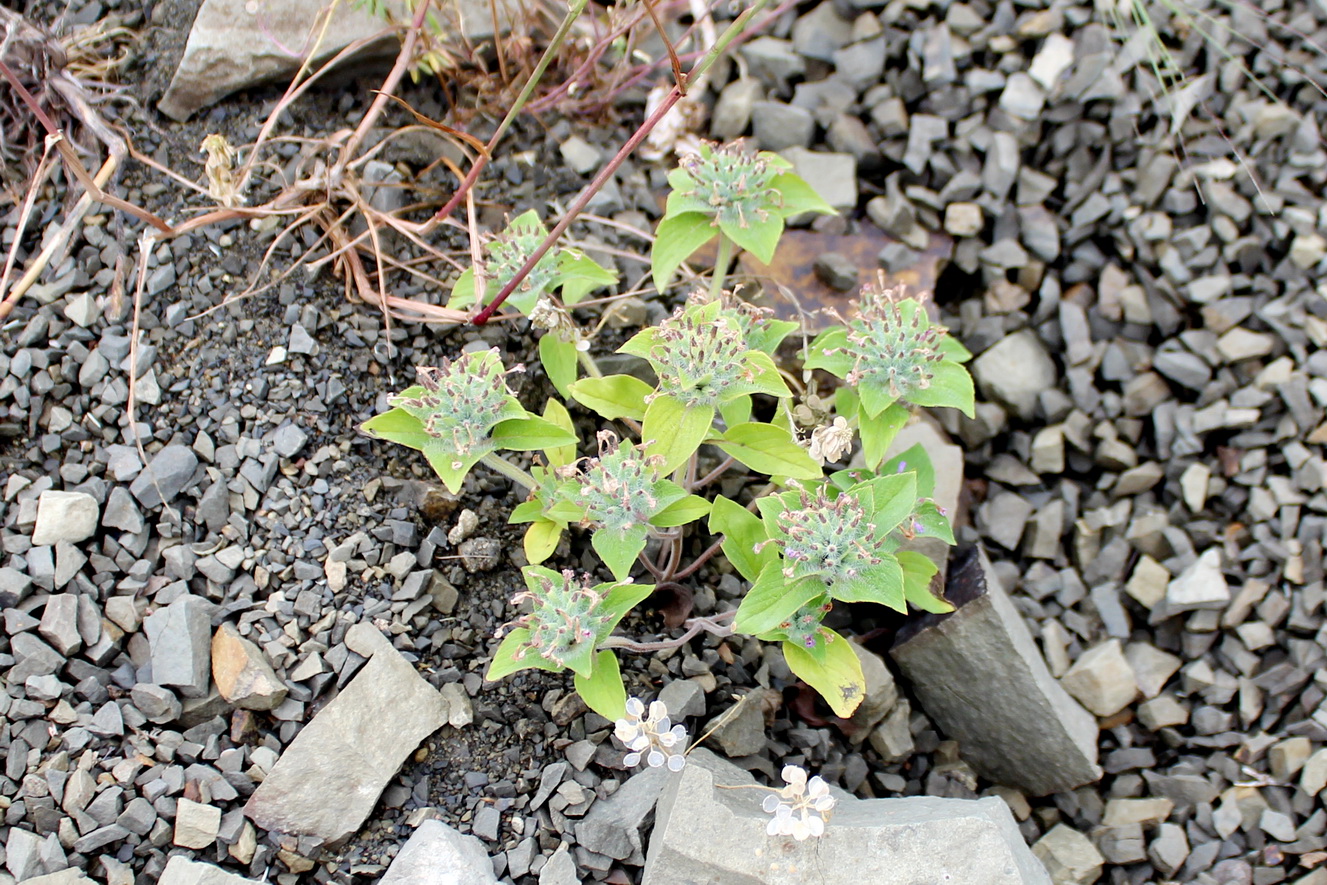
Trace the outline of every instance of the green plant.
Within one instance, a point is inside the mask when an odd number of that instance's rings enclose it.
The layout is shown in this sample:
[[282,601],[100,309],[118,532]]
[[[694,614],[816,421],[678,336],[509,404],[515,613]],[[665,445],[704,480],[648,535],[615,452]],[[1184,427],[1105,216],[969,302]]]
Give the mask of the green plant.
[[[780,369],[775,356],[795,328],[723,290],[726,241],[766,256],[776,245],[787,216],[827,208],[778,157],[709,146],[677,168],[661,231],[683,225],[720,239],[719,259],[709,285],[697,290],[665,320],[634,335],[618,351],[639,358],[654,370],[654,385],[627,374],[603,376],[566,302],[573,302],[607,279],[574,254],[529,252],[543,230],[536,218],[523,215],[489,246],[482,270],[458,281],[456,298],[472,298],[480,278],[487,298],[516,265],[537,258],[515,304],[547,330],[540,344],[556,335],[576,353],[570,377],[545,357],[545,369],[562,396],[617,427],[597,432],[598,455],[578,458],[570,411],[554,398],[536,418],[514,401],[495,351],[471,353],[439,369],[420,370],[423,383],[392,399],[392,410],[365,423],[368,432],[420,449],[453,491],[473,464],[483,462],[527,487],[530,496],[511,513],[511,522],[526,523],[524,572],[529,589],[516,600],[530,606],[502,641],[487,675],[492,680],[526,667],[571,671],[588,706],[612,720],[629,713],[614,650],[655,651],[679,646],[699,633],[742,633],[781,644],[789,669],[819,692],[838,716],[851,716],[865,692],[861,666],[849,640],[823,625],[834,604],[871,602],[894,609],[950,610],[929,588],[937,566],[906,545],[919,534],[954,542],[947,515],[931,499],[936,480],[925,452],[916,446],[886,461],[891,444],[917,407],[946,406],[972,414],[974,387],[962,363],[970,355],[931,320],[922,301],[880,284],[865,288],[857,314],[822,333],[802,349],[805,367],[846,381],[832,401],[816,399]],[[720,554],[751,585],[736,610],[691,618],[680,637],[640,643],[612,632],[627,613],[657,589],[675,589]],[[585,531],[614,581],[600,584],[543,567],[565,533]],[[647,721],[637,708],[622,730],[633,753],[652,747],[666,759],[664,713]],[[661,251],[656,245],[653,271],[663,285],[688,253]],[[758,480],[716,494],[717,480],[739,467]],[[499,449],[538,450],[528,471],[497,454]],[[686,533],[711,536],[691,563],[683,558]],[[804,439],[795,428],[794,409],[823,419]],[[863,466],[834,468],[860,437]],[[637,566],[654,580],[650,585],[630,583]]]

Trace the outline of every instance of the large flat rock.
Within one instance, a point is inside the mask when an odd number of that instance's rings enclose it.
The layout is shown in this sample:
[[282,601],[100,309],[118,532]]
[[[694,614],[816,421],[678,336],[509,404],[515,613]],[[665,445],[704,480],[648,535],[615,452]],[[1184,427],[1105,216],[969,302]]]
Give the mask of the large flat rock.
[[328,844],[336,844],[359,829],[372,810],[384,788],[421,741],[448,721],[448,704],[391,645],[375,627],[358,623],[347,632],[346,643],[358,652],[372,654],[358,674],[298,735],[245,805],[245,813],[260,827],[285,833],[312,836]]
[[961,756],[978,773],[991,780],[1037,796],[1072,789],[1098,779],[1102,773],[1097,764],[1097,720],[1068,694],[1051,673],[1019,612],[999,584],[984,551],[979,548],[950,574],[947,598],[960,607],[952,614],[923,616],[901,632],[890,654],[911,684],[923,710],[948,737],[958,741]]
[[760,810],[764,792],[745,788],[755,783],[747,772],[701,748],[690,753],[686,767],[669,781],[659,802],[644,875],[644,885],[834,885],[885,883],[892,885],[934,885],[945,882],[991,885],[1050,885],[1051,879],[1023,841],[1008,807],[999,799],[964,800],[923,797],[861,800],[841,797],[822,837],[798,842],[789,837],[766,835],[770,815]]
[[463,834],[445,823],[437,820],[427,820],[421,823],[398,853],[377,885],[497,885],[491,860],[482,842],[476,837]]

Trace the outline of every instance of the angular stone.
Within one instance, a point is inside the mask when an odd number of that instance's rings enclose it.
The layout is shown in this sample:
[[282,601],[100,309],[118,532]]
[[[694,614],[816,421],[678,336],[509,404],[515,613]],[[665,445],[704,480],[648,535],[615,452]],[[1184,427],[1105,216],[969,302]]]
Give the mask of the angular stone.
[[1022,839],[1009,808],[997,797],[972,800],[921,797],[861,800],[840,797],[823,838],[796,842],[790,837],[769,837],[765,831],[771,816],[761,810],[762,792],[746,788],[755,784],[751,775],[702,748],[692,752],[684,769],[670,778],[659,803],[643,879],[644,885],[802,885],[809,881],[831,885],[872,882],[924,883],[957,882],[993,885],[1050,885],[1051,880]]
[[353,651],[371,653],[371,657],[349,684],[301,730],[247,802],[244,812],[261,828],[310,837],[335,844],[357,831],[372,810],[385,787],[420,741],[447,722],[448,704],[390,644],[376,628],[361,622],[347,632],[346,643]]
[[[898,433],[886,454],[886,458],[891,459],[919,445],[930,460],[934,470],[935,484],[931,497],[953,523],[960,522],[965,461],[963,449],[954,443],[935,421],[925,417],[905,427]],[[918,534],[913,538],[904,542],[900,549],[915,551],[927,556],[938,568],[937,574],[931,581],[931,591],[940,596],[945,586],[951,546],[938,537]]]
[[1032,846],[1032,852],[1044,865],[1055,885],[1089,885],[1099,878],[1105,859],[1087,836],[1065,824],[1057,824]]
[[227,623],[221,625],[213,636],[211,647],[212,672],[218,691],[227,702],[239,708],[260,711],[272,710],[287,697],[287,688],[276,675],[263,652],[256,644],[241,636],[233,625]]
[[174,693],[161,685],[140,683],[134,686],[130,693],[130,698],[135,707],[150,721],[157,724],[164,724],[177,720],[181,714],[182,708],[179,700]]
[[66,593],[52,596],[47,599],[38,630],[41,636],[49,642],[61,655],[68,656],[78,651],[84,643],[78,629],[78,596]]
[[185,798],[180,798],[177,803],[173,840],[175,845],[196,849],[205,849],[214,844],[218,836],[222,813],[219,807],[196,802]]
[[894,707],[898,701],[899,695],[894,679],[883,659],[878,655],[855,642],[851,642],[851,647],[856,654],[862,667],[865,685],[862,699],[850,720],[851,724],[850,738],[853,743],[860,743],[867,739],[873,729]]
[[643,843],[640,831],[647,825],[662,792],[675,774],[664,767],[652,768],[646,767],[632,776],[612,795],[596,802],[575,828],[576,841],[590,851],[616,859],[625,861],[628,865],[639,866],[644,863]]
[[1030,420],[1034,414],[1039,394],[1057,386],[1058,369],[1035,333],[1028,328],[1002,339],[975,359],[972,365],[974,378],[987,396],[1011,408],[1024,420]]
[[995,782],[1037,796],[1072,789],[1100,778],[1101,770],[1096,764],[1098,728],[1094,717],[1075,702],[1051,674],[1027,626],[999,583],[983,550],[970,551],[951,573],[946,596],[958,609],[951,614],[919,616],[901,630],[891,654],[912,686],[924,711],[945,735],[958,741],[962,757],[975,771]]
[[40,493],[32,541],[34,546],[54,545],[60,542],[78,543],[92,536],[96,530],[100,514],[100,509],[96,499],[91,495],[81,492],[69,492],[49,489]]
[[421,823],[398,853],[385,874],[378,881],[378,885],[496,885],[492,864],[483,843],[476,837],[463,834],[440,820],[426,820]]
[[157,885],[253,885],[256,880],[249,879],[210,864],[191,860],[179,855],[173,855],[168,861],[158,880]]
[[754,755],[764,749],[767,741],[762,703],[765,689],[756,688],[736,701],[734,705],[705,725],[704,732],[712,731],[711,740],[730,758]]
[[144,507],[153,508],[173,501],[190,481],[197,467],[197,457],[191,448],[183,445],[170,445],[165,447],[154,456],[146,469],[139,473],[130,486],[130,491]]
[[1230,602],[1230,589],[1221,567],[1221,553],[1217,547],[1211,547],[1202,553],[1195,562],[1186,568],[1167,586],[1165,598],[1165,614],[1170,615],[1191,610],[1222,609]]
[[145,618],[143,624],[151,653],[153,679],[156,684],[174,687],[185,697],[202,697],[207,693],[210,680],[210,656],[211,616],[215,606],[200,596],[184,594],[163,609],[159,609]]
[[1083,653],[1061,680],[1064,688],[1089,710],[1101,717],[1113,715],[1133,701],[1139,692],[1134,671],[1125,657],[1119,639],[1112,639]]
[[855,208],[858,196],[856,161],[851,154],[832,152],[818,152],[799,147],[791,147],[781,152],[782,156],[794,165],[793,171],[804,179],[818,195],[833,207],[841,211]]
[[69,867],[60,871],[23,880],[23,885],[96,885],[95,880],[88,877],[79,868]]

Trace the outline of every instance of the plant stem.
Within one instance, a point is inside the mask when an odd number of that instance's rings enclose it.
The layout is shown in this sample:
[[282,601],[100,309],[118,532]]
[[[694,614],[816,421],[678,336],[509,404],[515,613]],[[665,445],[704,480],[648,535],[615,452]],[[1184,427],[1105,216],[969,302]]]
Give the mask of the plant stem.
[[[494,300],[471,320],[476,325],[483,325],[528,275],[591,200],[613,175],[625,160],[684,95],[684,84],[675,84],[661,104],[593,180],[540,245],[502,289]],[[741,13],[719,37],[706,55],[692,68],[685,79],[689,82],[703,75],[714,63],[731,42],[744,31],[751,19],[768,4],[771,0],[757,0]]]
[[710,290],[711,301],[718,300],[722,292],[728,267],[731,261],[733,252],[733,241],[725,234],[720,232],[719,236],[717,256],[712,275]]
[[433,217],[436,222],[449,216],[464,197],[474,185],[496,146],[512,123],[525,106],[552,61],[557,55],[566,37],[575,21],[585,9],[589,0],[573,0],[568,6],[566,15],[551,39],[545,51],[509,110],[489,140],[486,152],[475,159],[470,171],[459,185],[452,197]]
[[588,350],[577,352],[578,361],[589,377],[599,378],[603,376],[602,372],[598,366],[596,361]]
[[686,623],[688,629],[684,634],[674,639],[651,642],[639,642],[620,636],[611,636],[597,647],[602,648],[618,648],[629,651],[647,653],[679,648],[702,631],[721,637],[731,636],[733,632],[731,626],[725,622],[731,620],[737,610],[733,610],[708,617],[696,617],[689,619]]
[[708,474],[697,481],[693,484],[690,490],[693,492],[698,489],[702,488],[716,480],[736,463],[736,458],[729,456]]
[[496,453],[491,452],[483,456],[481,462],[490,468],[532,491],[536,489],[539,483],[526,471],[512,464]]

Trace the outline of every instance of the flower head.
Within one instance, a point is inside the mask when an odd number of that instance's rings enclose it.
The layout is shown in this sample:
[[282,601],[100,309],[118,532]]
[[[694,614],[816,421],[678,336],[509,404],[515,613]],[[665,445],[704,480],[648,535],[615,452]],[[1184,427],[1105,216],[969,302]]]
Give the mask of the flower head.
[[687,200],[687,211],[700,211],[713,216],[715,226],[725,223],[745,228],[753,222],[765,222],[771,211],[783,205],[780,193],[773,185],[774,178],[786,169],[786,162],[769,153],[752,154],[744,150],[740,144],[722,145],[704,142],[699,152],[685,155],[680,159],[679,194]]
[[878,531],[863,503],[857,497],[845,494],[830,499],[822,487],[813,496],[804,490],[798,494],[796,506],[787,505],[775,520],[779,529],[786,537],[782,550],[787,564],[783,572],[790,581],[817,575],[828,584],[858,577],[864,568],[878,564],[889,543]]
[[767,835],[789,835],[798,841],[803,841],[812,836],[819,837],[824,834],[825,825],[836,802],[824,780],[818,776],[808,779],[807,772],[799,766],[789,765],[783,768],[781,774],[787,786],[765,797],[762,807],[764,811],[774,815],[767,826]]
[[821,465],[838,460],[852,448],[854,432],[843,416],[837,416],[831,424],[819,426],[812,432],[808,451],[809,455]]
[[587,461],[581,470],[579,481],[564,487],[565,497],[584,509],[587,524],[620,532],[646,523],[660,508],[657,486],[662,457],[645,455],[642,450],[629,443],[618,443],[615,435],[608,431],[599,433],[600,455]]
[[652,701],[647,710],[642,701],[633,697],[627,700],[625,717],[616,721],[614,734],[630,751],[622,760],[627,767],[637,766],[643,759],[651,767],[667,766],[671,771],[679,771],[685,765],[685,756],[674,749],[685,744],[687,734],[683,725],[672,725],[665,706],[661,701]]
[[507,386],[505,378],[507,371],[503,367],[498,351],[494,349],[465,353],[453,361],[443,360],[440,367],[420,367],[416,370],[421,384],[390,398],[391,404],[402,409],[420,421],[425,432],[436,441],[441,450],[459,457],[483,455],[494,448],[488,432],[502,420],[525,415]]
[[882,279],[878,284],[863,286],[859,315],[849,322],[846,349],[855,362],[846,380],[853,384],[866,383],[885,388],[892,397],[906,400],[911,393],[929,388],[932,378],[931,365],[943,359],[938,343],[947,330],[931,323],[921,299],[907,296],[903,286],[886,287]]
[[531,651],[552,663],[578,670],[593,653],[595,645],[610,632],[620,616],[613,613],[603,605],[611,585],[591,586],[587,576],[578,580],[574,572],[567,570],[560,573],[537,567],[523,569],[529,590],[513,596],[513,603],[531,602],[532,610],[517,620],[516,624],[529,630],[529,644],[517,652],[517,660]]

